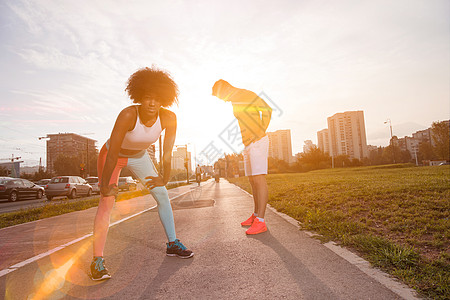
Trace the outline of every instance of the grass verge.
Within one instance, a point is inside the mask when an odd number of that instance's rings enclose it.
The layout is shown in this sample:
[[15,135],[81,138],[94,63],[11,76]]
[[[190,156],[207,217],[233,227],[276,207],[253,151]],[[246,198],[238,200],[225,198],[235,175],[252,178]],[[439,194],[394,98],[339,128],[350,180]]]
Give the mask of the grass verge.
[[[47,218],[71,212],[83,210],[98,206],[100,197],[94,197],[96,198],[83,199],[79,199],[76,201],[64,203],[48,203],[47,205],[40,207],[22,210],[15,212],[0,214],[0,228],[2,228]],[[131,191],[119,194],[116,201],[122,201],[127,200],[148,194],[150,193],[146,190],[141,191],[137,190],[135,191]],[[187,185],[186,183],[181,183],[177,184],[171,184],[167,185],[167,189],[175,188],[180,186]]]
[[[298,220],[303,228],[320,233],[322,241],[333,240],[353,249],[373,264],[401,280],[417,290],[423,296],[435,299],[450,299],[450,166],[430,167],[395,166],[364,167],[343,169],[330,169],[297,174],[276,174],[266,176],[269,187],[269,203],[279,211],[285,213]],[[247,178],[234,178],[229,181],[251,192]]]

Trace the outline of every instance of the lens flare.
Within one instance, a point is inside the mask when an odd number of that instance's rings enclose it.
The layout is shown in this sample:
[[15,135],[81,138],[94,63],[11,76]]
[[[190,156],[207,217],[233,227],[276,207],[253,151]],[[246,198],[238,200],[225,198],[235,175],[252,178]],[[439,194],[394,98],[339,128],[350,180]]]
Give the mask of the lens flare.
[[48,296],[54,292],[61,289],[63,287],[66,280],[66,277],[70,269],[79,258],[86,252],[90,245],[90,241],[86,241],[69,260],[62,265],[54,269],[49,271],[45,274],[45,278],[36,293],[35,293],[29,298],[35,300],[44,299],[48,299]]

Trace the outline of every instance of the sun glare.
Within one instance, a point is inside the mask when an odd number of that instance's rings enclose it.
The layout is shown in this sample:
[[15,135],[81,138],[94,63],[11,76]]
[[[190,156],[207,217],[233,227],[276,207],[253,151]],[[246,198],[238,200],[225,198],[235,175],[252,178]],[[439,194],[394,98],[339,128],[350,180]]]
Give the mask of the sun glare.
[[54,292],[61,289],[64,285],[66,281],[66,277],[68,273],[71,268],[75,263],[89,248],[91,241],[89,240],[82,245],[74,255],[61,266],[54,266],[54,269],[50,270],[45,274],[45,278],[36,293],[30,295],[29,299],[35,300],[46,299]]

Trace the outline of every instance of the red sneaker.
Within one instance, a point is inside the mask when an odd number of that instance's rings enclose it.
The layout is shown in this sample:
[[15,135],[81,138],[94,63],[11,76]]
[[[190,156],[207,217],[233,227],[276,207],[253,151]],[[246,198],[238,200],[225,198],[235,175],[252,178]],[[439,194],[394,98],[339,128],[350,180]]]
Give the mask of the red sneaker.
[[255,218],[254,214],[252,214],[251,217],[250,217],[246,220],[243,222],[241,222],[241,226],[251,226],[256,217]]
[[261,222],[256,217],[253,223],[250,228],[245,233],[249,235],[262,233],[268,230],[267,229],[265,222]]

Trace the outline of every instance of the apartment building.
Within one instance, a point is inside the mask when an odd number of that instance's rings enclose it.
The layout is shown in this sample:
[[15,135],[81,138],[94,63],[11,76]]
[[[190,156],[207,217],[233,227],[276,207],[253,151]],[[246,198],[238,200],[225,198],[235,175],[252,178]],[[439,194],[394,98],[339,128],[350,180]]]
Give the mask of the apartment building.
[[394,135],[393,140],[394,145],[400,148],[400,150],[405,151],[409,151],[410,155],[411,158],[415,158],[417,153],[419,152],[419,146],[421,142],[421,140],[419,139],[406,136],[403,138],[396,138]]
[[[433,138],[433,133],[431,127],[426,129],[418,131],[412,134],[412,137],[406,136],[402,138],[395,139],[394,136],[394,141],[395,145],[399,147],[402,151],[408,150],[411,156],[411,158],[415,158],[417,152],[419,152],[419,148],[420,144],[425,143],[431,144],[429,145],[435,148],[436,144]],[[449,124],[449,120],[443,122],[448,125]]]
[[64,155],[70,157],[80,157],[81,161],[86,165],[90,158],[95,157],[97,153],[96,142],[98,141],[77,134],[71,133],[60,133],[56,134],[49,134],[45,137],[49,139],[46,141],[47,155],[47,171],[54,172],[53,165],[59,155]]
[[179,146],[181,147],[177,147],[175,151],[173,151],[172,160],[172,169],[185,169],[184,162],[185,164],[186,159],[188,160],[189,172],[192,173],[191,162],[191,154],[188,150],[187,152],[187,147],[183,146]]
[[277,159],[283,160],[289,163],[292,162],[292,154],[291,135],[290,128],[285,130],[278,130],[274,132],[267,132],[269,139],[269,157]]
[[361,160],[365,157],[368,157],[368,152],[365,128],[364,115],[363,111],[347,111],[349,112],[337,113],[332,116],[327,118],[328,128],[318,132],[318,146],[322,151],[327,152],[332,156],[343,155],[348,155],[350,159],[356,158]]
[[324,129],[322,130],[317,132],[318,148],[324,152],[330,154],[330,142],[329,133],[328,129]]

